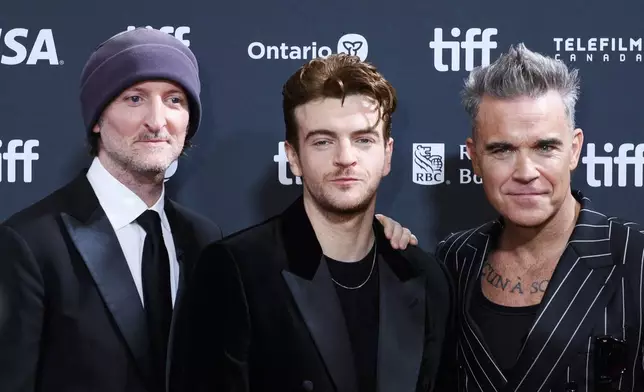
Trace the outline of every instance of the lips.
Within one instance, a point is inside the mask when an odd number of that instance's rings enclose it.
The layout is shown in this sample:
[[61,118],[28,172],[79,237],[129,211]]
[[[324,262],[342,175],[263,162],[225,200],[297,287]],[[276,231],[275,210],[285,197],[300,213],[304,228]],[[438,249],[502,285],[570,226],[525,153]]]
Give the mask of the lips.
[[531,191],[523,191],[519,192],[508,192],[508,195],[513,196],[535,196],[547,194],[547,192]]
[[348,177],[341,177],[343,178],[338,178],[331,180],[332,182],[339,183],[346,183],[360,181],[356,178]]

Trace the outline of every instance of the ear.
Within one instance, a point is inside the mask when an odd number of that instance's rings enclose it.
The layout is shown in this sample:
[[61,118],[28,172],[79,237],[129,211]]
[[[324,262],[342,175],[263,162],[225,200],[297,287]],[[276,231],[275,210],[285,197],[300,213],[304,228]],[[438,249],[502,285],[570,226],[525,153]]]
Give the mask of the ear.
[[300,177],[302,176],[302,172],[299,160],[299,157],[294,147],[286,140],[284,144],[285,146],[285,150],[291,171],[294,175]]
[[482,178],[480,166],[480,161],[478,155],[477,156],[476,144],[472,137],[468,137],[466,140],[466,146],[467,152],[471,160],[474,173],[478,176]]
[[383,176],[387,176],[390,173],[391,169],[391,161],[393,150],[394,144],[394,140],[390,137],[385,144],[385,162],[383,170]]
[[569,168],[572,171],[577,167],[581,151],[583,144],[584,137],[582,129],[578,128],[573,131],[572,144],[571,148],[572,152],[570,159]]
[[93,125],[92,132],[95,133],[99,134],[102,126],[103,120],[102,118],[99,118],[94,126]]

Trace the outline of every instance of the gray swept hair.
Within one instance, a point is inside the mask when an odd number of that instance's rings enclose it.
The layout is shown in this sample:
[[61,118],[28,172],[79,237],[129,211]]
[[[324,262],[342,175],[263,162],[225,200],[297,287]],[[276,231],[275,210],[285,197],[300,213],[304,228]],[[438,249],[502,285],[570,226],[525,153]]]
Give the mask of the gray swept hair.
[[502,55],[490,65],[473,69],[465,80],[464,87],[461,93],[462,103],[472,122],[472,131],[476,129],[476,120],[482,98],[486,95],[496,98],[509,99],[525,96],[535,98],[539,97],[550,91],[558,91],[562,98],[571,129],[575,127],[575,107],[579,94],[579,78],[577,69],[569,69],[562,61],[528,50],[522,42],[515,46],[511,46],[508,52]]

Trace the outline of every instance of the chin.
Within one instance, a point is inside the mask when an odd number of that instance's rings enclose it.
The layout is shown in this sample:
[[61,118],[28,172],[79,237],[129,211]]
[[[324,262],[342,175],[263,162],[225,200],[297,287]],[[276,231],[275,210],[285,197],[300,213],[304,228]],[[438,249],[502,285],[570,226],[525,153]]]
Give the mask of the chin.
[[337,214],[348,215],[365,212],[369,207],[374,197],[328,197],[330,198],[322,197],[319,203],[323,209],[329,212]]
[[551,218],[552,214],[545,213],[544,211],[532,211],[534,212],[524,210],[514,213],[503,214],[505,219],[511,222],[515,225],[520,227],[529,228],[539,227],[543,225]]
[[145,172],[162,173],[166,171],[172,162],[174,160],[168,159],[148,159],[144,160],[133,160],[132,165],[136,171]]

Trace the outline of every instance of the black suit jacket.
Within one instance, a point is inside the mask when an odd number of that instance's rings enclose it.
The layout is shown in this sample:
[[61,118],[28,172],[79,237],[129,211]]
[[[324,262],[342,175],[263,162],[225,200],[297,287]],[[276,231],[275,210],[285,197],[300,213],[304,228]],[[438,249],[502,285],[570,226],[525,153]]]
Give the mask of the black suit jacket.
[[[248,391],[257,392],[324,391],[355,392],[357,387],[352,351],[342,309],[316,237],[300,198],[282,214],[261,224],[232,235],[206,249],[195,270],[194,279],[186,296],[178,324],[170,381],[171,391]],[[380,316],[377,373],[378,392],[399,392],[430,391],[434,384],[450,306],[447,273],[434,258],[413,246],[404,251],[393,250],[384,235],[382,226],[374,220],[378,252]]]
[[[148,391],[149,364],[147,357],[147,337],[144,310],[117,238],[88,181],[83,172],[78,178],[41,201],[11,217],[0,226],[0,392],[34,391],[71,392],[137,392]],[[167,199],[166,209],[177,251],[181,280],[178,299],[184,289],[184,282],[201,249],[210,242],[221,238],[221,231],[215,224]]]
[[502,226],[500,220],[489,222],[472,229],[452,234],[438,245],[437,255],[448,267],[454,280],[457,312],[456,344],[449,350],[457,362],[454,391],[543,392],[594,391],[595,376],[600,372],[596,367],[597,348],[595,338],[604,335],[624,340],[628,348],[625,358],[626,371],[615,379],[614,387],[624,392],[644,391],[644,375],[642,357],[642,327],[644,256],[644,236],[632,222],[619,221],[594,210],[589,200],[578,192],[573,193],[582,206],[575,228],[551,279],[516,364],[510,373],[505,373],[500,370],[470,313],[471,296],[475,285],[480,284],[481,269]]

